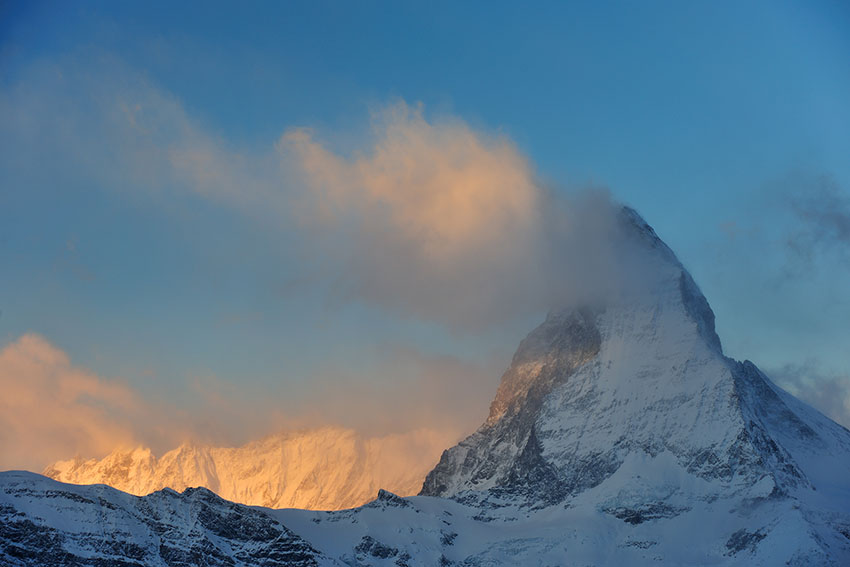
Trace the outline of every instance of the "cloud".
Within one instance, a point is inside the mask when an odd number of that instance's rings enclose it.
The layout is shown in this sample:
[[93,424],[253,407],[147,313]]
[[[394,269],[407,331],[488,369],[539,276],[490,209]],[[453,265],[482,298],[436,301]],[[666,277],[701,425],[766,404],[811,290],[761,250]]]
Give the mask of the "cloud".
[[278,427],[290,428],[331,424],[349,427],[370,435],[425,429],[435,431],[453,443],[474,431],[486,419],[489,403],[495,394],[505,361],[495,354],[482,363],[476,363],[453,356],[428,354],[410,346],[388,345],[369,368],[352,369],[342,362],[330,362],[310,377],[308,391],[294,398],[281,395]]
[[[517,306],[517,292],[537,284],[534,274],[539,267],[538,244],[542,222],[541,193],[535,184],[528,163],[505,137],[489,137],[473,133],[467,125],[456,121],[432,124],[425,120],[421,109],[400,103],[383,111],[375,127],[375,145],[349,160],[330,152],[303,129],[290,132],[283,137],[279,148],[295,165],[306,190],[300,198],[299,220],[323,257],[334,265],[344,295],[417,316],[458,325],[489,320],[508,305]],[[530,285],[519,285],[524,278]]]
[[714,251],[698,275],[703,289],[709,292],[726,353],[734,358],[754,360],[782,387],[845,426],[850,425],[850,359],[847,348],[847,321],[850,314],[847,292],[850,287],[850,232],[850,201],[845,189],[828,173],[795,170],[768,180],[728,212],[728,221],[719,226]]
[[154,84],[146,74],[136,71],[118,59],[100,53],[86,52],[58,60],[35,62],[18,74],[0,93],[0,140],[4,151],[0,157],[0,164],[12,179],[24,177],[28,185],[55,185],[58,178],[71,186],[90,185],[129,196],[153,200],[165,209],[172,210],[183,195],[190,194],[237,208],[259,209],[258,200],[267,209],[276,197],[269,187],[278,180],[270,170],[277,168],[276,154],[271,147],[265,152],[240,152],[188,113],[179,99]]
[[[728,219],[717,227],[723,238],[718,247],[718,259],[728,264],[728,256],[741,256],[744,263],[761,272],[760,277],[770,275],[770,287],[780,287],[815,278],[823,271],[838,273],[834,268],[850,267],[850,194],[830,173],[794,170],[766,182],[729,212]],[[758,255],[752,254],[752,249],[758,249]]]
[[121,379],[105,378],[72,363],[67,354],[39,335],[30,333],[24,335],[0,349],[0,446],[0,470],[19,468],[38,471],[51,462],[76,456],[101,457],[115,450],[146,446],[160,454],[186,441],[229,445],[243,443],[274,431],[275,419],[274,402],[251,388],[237,387],[211,377],[198,378],[170,393],[169,399],[155,395],[143,396],[140,391]]
[[[320,134],[305,128],[291,128],[264,146],[237,146],[187,111],[179,100],[118,60],[95,56],[40,63],[19,75],[0,94],[0,138],[8,152],[0,152],[0,166],[23,187],[52,187],[61,178],[71,187],[95,187],[132,200],[151,201],[171,213],[194,210],[199,202],[253,222],[267,237],[262,262],[295,262],[287,271],[328,298],[328,306],[357,303],[400,317],[435,323],[456,332],[477,334],[543,315],[546,310],[596,297],[618,281],[613,253],[616,228],[615,207],[604,189],[558,192],[539,179],[529,161],[504,133],[477,130],[454,116],[428,116],[422,106],[397,102],[373,113],[371,131],[356,134],[353,152],[335,150],[334,132]],[[199,437],[204,441],[240,442],[277,428],[335,422],[375,434],[408,430],[436,423],[452,437],[470,432],[484,417],[501,368],[393,346],[371,372],[335,367],[315,372],[307,386],[254,387],[203,376],[186,389],[180,404],[134,397],[133,412],[71,403],[68,415],[88,416],[112,437],[86,445],[81,432],[64,450],[95,454],[112,442],[166,443],[162,434],[145,429],[145,422],[162,422],[161,430]],[[58,371],[48,375],[55,381],[65,375]]]
[[458,120],[427,122],[421,106],[413,108],[400,101],[377,114],[374,126],[376,140],[371,148],[349,160],[332,153],[315,141],[311,133],[302,129],[291,131],[282,137],[280,147],[284,153],[292,151],[305,174],[304,181],[312,188],[319,219],[334,225],[351,216],[377,220],[379,212],[384,222],[373,230],[378,234],[385,230],[416,246],[415,252],[435,267],[454,264],[458,258],[480,250],[492,255],[494,246],[505,247],[508,256],[534,238],[533,227],[540,223],[540,194],[527,161],[505,136],[489,136],[475,132]]
[[473,432],[484,420],[506,362],[504,353],[494,353],[482,362],[475,362],[455,356],[426,353],[414,347],[387,343],[369,363],[354,366],[348,361],[328,361],[301,381],[289,381],[271,384],[234,383],[212,376],[196,377],[189,382],[177,401],[191,423],[195,438],[207,443],[237,445],[275,431],[309,429],[330,425],[352,429],[371,437],[422,430],[453,443]]
[[[427,360],[414,352],[398,353],[393,362],[409,364],[414,371],[400,373],[413,381],[406,396],[400,395],[401,388],[390,393],[352,388],[339,391],[347,397],[332,396],[330,405],[317,398],[310,407],[323,411],[319,416],[304,410],[285,412],[272,410],[282,398],[257,397],[236,386],[208,379],[194,381],[186,394],[197,398],[197,404],[179,408],[160,401],[145,399],[123,381],[102,378],[72,364],[66,354],[38,335],[27,334],[0,349],[0,470],[19,469],[42,471],[49,465],[72,457],[97,458],[142,446],[155,446],[154,454],[160,456],[187,440],[218,446],[238,446],[283,429],[304,429],[309,425],[322,426],[311,442],[299,447],[306,467],[336,455],[310,455],[311,448],[325,450],[334,443],[352,443],[351,431],[343,429],[333,431],[323,426],[354,420],[364,447],[352,449],[369,454],[368,468],[361,476],[372,496],[375,484],[410,494],[417,492],[424,474],[436,463],[442,450],[456,442],[466,431],[458,427],[461,414],[480,419],[469,407],[461,408],[475,382],[458,380],[471,369],[456,359]],[[112,460],[80,476],[63,477],[64,482],[118,482],[117,488],[139,494],[162,488],[149,479],[141,486],[102,476]],[[328,494],[320,506],[340,507],[362,503],[345,500],[350,494]],[[210,486],[230,498],[244,499],[244,494],[227,493],[228,487]],[[76,469],[80,461],[60,463],[59,470]],[[382,417],[369,430],[368,415]],[[330,433],[339,437],[335,442],[321,441]],[[185,488],[178,477],[176,489]],[[419,423],[437,426],[415,427]],[[317,503],[301,502],[308,507]]]
[[790,254],[810,266],[817,256],[834,253],[844,262],[850,264],[850,198],[833,177],[826,175],[809,178],[802,178],[798,175],[793,178],[799,186],[795,192],[789,196],[789,205],[795,216],[795,228],[787,238],[786,244]]
[[[427,118],[422,106],[396,102],[374,113],[371,131],[358,136],[358,149],[345,156],[333,151],[309,129],[292,128],[266,147],[238,148],[189,115],[180,101],[122,63],[110,58],[93,57],[94,63],[83,64],[76,60],[36,65],[0,98],[2,139],[18,141],[0,161],[12,171],[29,162],[32,175],[44,175],[45,162],[51,178],[82,179],[97,186],[157,202],[170,211],[187,198],[202,199],[261,223],[280,257],[298,256],[300,280],[325,282],[330,306],[358,301],[399,315],[436,322],[456,330],[475,332],[542,312],[598,290],[612,280],[609,245],[614,210],[604,189],[573,194],[569,198],[541,183],[527,159],[505,134],[477,131],[455,117]],[[25,157],[40,154],[42,161]]]
[[299,224],[337,282],[337,294],[420,318],[435,321],[456,329],[477,330],[559,306],[600,287],[610,279],[609,249],[614,223],[614,209],[605,191],[587,191],[568,200],[548,190],[537,180],[529,162],[505,135],[474,131],[457,118],[427,120],[422,107],[399,102],[375,113],[372,136],[365,149],[347,158],[329,150],[310,130],[296,129],[284,134],[278,146],[296,179]]
[[[429,444],[429,459],[438,453],[437,444],[445,448],[473,430],[484,419],[489,393],[495,391],[498,366],[474,364],[451,356],[431,356],[405,347],[390,347],[382,362],[371,370],[387,377],[382,386],[360,373],[330,365],[312,378],[308,392],[296,392],[281,385],[264,387],[248,384],[234,384],[209,376],[195,378],[168,400],[143,395],[122,380],[101,377],[72,363],[66,353],[36,334],[25,334],[0,351],[0,470],[18,468],[39,471],[52,462],[73,457],[100,458],[116,449],[148,446],[160,455],[187,440],[215,446],[237,446],[278,431],[315,428],[330,425],[349,427],[370,438],[397,436]],[[396,450],[394,456],[408,458],[408,451]]]
[[117,447],[134,445],[138,440],[138,417],[147,413],[144,403],[129,386],[121,382],[102,379],[86,370],[73,366],[66,355],[38,335],[27,334],[6,346],[0,353],[0,441],[0,469],[14,467],[38,470],[53,458],[75,454],[102,455]]
[[777,383],[794,395],[818,409],[832,419],[850,429],[850,376],[837,374],[824,371],[820,364],[812,359],[802,364],[787,364],[768,373]]

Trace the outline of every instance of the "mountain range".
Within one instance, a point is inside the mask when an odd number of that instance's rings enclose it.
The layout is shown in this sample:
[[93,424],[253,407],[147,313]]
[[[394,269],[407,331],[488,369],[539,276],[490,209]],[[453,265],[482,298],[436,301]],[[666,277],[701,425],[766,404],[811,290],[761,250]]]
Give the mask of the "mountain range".
[[163,490],[139,498],[105,486],[74,486],[24,471],[0,473],[0,555],[8,565],[392,565],[403,567],[418,565],[850,565],[850,432],[776,386],[754,363],[724,356],[709,303],[679,260],[637,213],[625,207],[618,214],[618,256],[627,270],[613,293],[578,306],[553,310],[521,343],[500,384],[486,421],[471,435],[446,451],[425,477],[419,496],[404,498],[382,489],[371,503],[339,512],[260,508],[231,503],[205,489]]
[[226,499],[243,504],[277,508],[299,508],[321,510],[335,510],[355,507],[370,501],[381,488],[405,495],[418,494],[425,475],[437,459],[446,437],[429,430],[416,430],[407,433],[377,437],[365,437],[348,428],[324,427],[318,429],[276,434],[237,448],[217,447],[187,443],[157,458],[148,448],[119,449],[102,459],[73,459],[54,463],[43,470],[44,475],[63,482],[75,484],[105,484],[131,494],[141,496],[166,488],[180,491],[190,487],[205,487]]

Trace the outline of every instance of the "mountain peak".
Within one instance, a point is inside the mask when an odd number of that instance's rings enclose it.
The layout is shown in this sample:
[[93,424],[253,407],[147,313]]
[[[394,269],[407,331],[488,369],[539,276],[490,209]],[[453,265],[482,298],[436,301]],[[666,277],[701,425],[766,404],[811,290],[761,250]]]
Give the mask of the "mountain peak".
[[[840,437],[842,446],[849,443],[829,420],[821,424],[830,434],[813,434],[814,428],[794,410],[752,363],[739,363],[724,356],[714,325],[714,313],[692,277],[649,225],[632,209],[625,207],[619,213],[622,239],[617,251],[628,265],[622,291],[601,304],[553,311],[522,341],[501,381],[487,420],[475,433],[443,453],[440,463],[426,476],[421,495],[485,499],[508,493],[518,495],[529,505],[538,507],[579,497],[584,492],[606,484],[630,459],[666,455],[685,475],[706,484],[703,490],[715,495],[738,493],[761,494],[769,477],[771,489],[786,493],[812,485],[800,448],[816,437]],[[682,493],[687,490],[684,484],[671,492]],[[836,466],[848,467],[842,456]]]

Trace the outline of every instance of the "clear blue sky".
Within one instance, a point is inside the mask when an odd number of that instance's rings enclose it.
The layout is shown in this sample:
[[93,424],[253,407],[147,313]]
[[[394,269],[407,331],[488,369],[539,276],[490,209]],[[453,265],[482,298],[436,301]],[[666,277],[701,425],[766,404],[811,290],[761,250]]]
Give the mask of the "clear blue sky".
[[850,10],[847,2],[776,2],[763,2],[471,2],[55,2],[6,2],[0,8],[0,88],[3,96],[0,165],[0,347],[28,332],[38,333],[99,376],[121,376],[140,389],[175,388],[199,375],[251,385],[283,384],[293,392],[304,392],[311,378],[340,363],[373,381],[391,380],[387,359],[401,347],[482,364],[505,364],[532,320],[469,333],[354,301],[337,306],[318,285],[300,285],[298,236],[275,231],[217,202],[167,191],[141,196],[115,164],[126,162],[128,148],[99,139],[98,96],[137,84],[174,104],[215,143],[238,154],[264,153],[292,127],[310,127],[342,153],[356,149],[373,110],[398,100],[424,104],[426,115],[454,116],[477,131],[503,134],[514,141],[542,179],[560,189],[591,183],[608,186],[615,198],[636,207],[689,267],[713,306],[726,353],[778,371],[792,363],[813,380],[841,386],[850,376]]

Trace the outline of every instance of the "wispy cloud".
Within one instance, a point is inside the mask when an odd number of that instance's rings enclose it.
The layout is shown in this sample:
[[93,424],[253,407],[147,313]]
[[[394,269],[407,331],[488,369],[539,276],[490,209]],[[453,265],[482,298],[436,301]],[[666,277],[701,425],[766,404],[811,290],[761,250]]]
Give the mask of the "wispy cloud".
[[[727,257],[740,249],[749,256],[746,261],[762,272],[762,276],[770,276],[772,287],[784,286],[795,280],[815,278],[823,267],[850,267],[850,193],[829,173],[794,170],[767,182],[733,210],[729,210],[729,219],[717,227],[724,238],[718,253]],[[757,258],[752,257],[751,250],[757,248],[761,251]]]
[[425,458],[435,458],[439,448],[448,446],[473,430],[484,417],[489,393],[494,392],[498,375],[495,366],[474,364],[452,357],[426,355],[414,349],[392,347],[382,363],[371,370],[390,377],[381,385],[371,377],[333,365],[313,377],[308,391],[295,393],[281,386],[235,384],[208,376],[193,379],[170,400],[146,396],[123,380],[103,377],[72,363],[66,353],[38,335],[28,333],[4,347],[0,355],[0,469],[21,468],[38,471],[51,462],[76,456],[88,458],[102,457],[118,448],[151,447],[157,455],[188,441],[223,446],[236,446],[279,431],[314,428],[329,425],[348,427],[374,439],[393,435],[428,441],[431,452]]
[[[169,209],[185,195],[205,199],[264,223],[270,241],[303,259],[300,272],[318,271],[323,282],[335,282],[328,290],[333,303],[356,301],[463,330],[478,330],[540,312],[601,289],[611,280],[610,246],[613,212],[605,191],[590,192],[568,199],[548,190],[518,148],[503,134],[477,131],[456,117],[427,118],[423,108],[398,102],[374,113],[372,131],[361,134],[359,149],[346,156],[334,151],[307,128],[290,129],[266,148],[237,148],[190,116],[179,101],[118,61],[95,58],[96,63],[67,62],[35,67],[0,99],[2,139],[18,141],[3,163],[13,169],[28,161],[38,176],[47,161],[55,176],[88,180],[98,186],[154,199]],[[17,159],[25,156],[50,155],[48,160]]]
[[[605,279],[600,272],[609,251],[602,249],[609,241],[613,216],[605,192],[582,196],[569,203],[547,191],[537,179],[529,162],[506,136],[474,131],[456,117],[427,121],[423,109],[399,102],[384,109],[373,118],[373,135],[365,149],[348,158],[332,152],[308,130],[293,130],[284,135],[278,147],[296,175],[299,190],[297,219],[309,237],[313,251],[329,266],[342,295],[420,318],[438,321],[454,328],[474,329],[502,323],[515,317],[545,310],[593,288]],[[599,222],[583,223],[589,213]]]
[[850,314],[846,291],[850,280],[850,194],[829,173],[794,170],[770,180],[729,212],[729,221],[719,227],[716,255],[701,279],[711,293],[725,345],[733,356],[751,359],[769,370],[778,383],[834,419],[848,425],[847,401],[850,390],[850,359],[847,355],[847,319]]
[[38,470],[48,462],[61,456],[86,455],[102,455],[116,448],[133,446],[143,437],[150,442],[165,435],[169,424],[155,421],[163,415],[149,411],[150,407],[125,382],[103,379],[84,369],[72,365],[66,354],[37,335],[27,334],[0,350],[0,445],[0,470],[12,467]]
[[829,417],[846,427],[850,428],[850,375],[841,375],[825,371],[817,361],[810,360],[800,364],[789,364],[773,370],[768,373],[778,384],[796,396],[817,408]]
[[314,426],[329,423],[350,427],[371,435],[383,434],[388,432],[427,429],[438,431],[453,442],[473,432],[485,419],[490,401],[495,394],[504,361],[502,356],[492,356],[487,363],[475,363],[452,356],[428,354],[409,346],[393,345],[387,347],[375,363],[364,369],[350,369],[343,361],[331,362],[310,377],[311,389],[302,397],[283,403],[280,417],[284,426]]
[[818,256],[835,253],[840,260],[850,265],[850,197],[831,176],[822,175],[809,179],[804,179],[795,192],[789,196],[789,205],[796,218],[796,225],[787,238],[786,245],[792,256],[810,266]]

